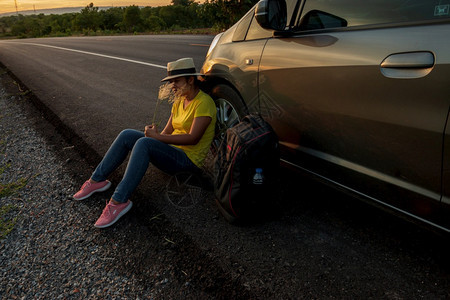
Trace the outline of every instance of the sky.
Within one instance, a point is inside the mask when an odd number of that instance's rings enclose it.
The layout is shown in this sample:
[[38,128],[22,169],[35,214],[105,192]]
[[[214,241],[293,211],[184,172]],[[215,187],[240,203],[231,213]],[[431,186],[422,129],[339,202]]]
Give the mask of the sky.
[[86,0],[17,0],[0,0],[0,13],[16,12],[15,1],[16,1],[17,5],[18,11],[46,9],[52,8],[73,7],[84,7],[88,5],[92,2],[96,7],[107,6],[128,6],[132,5],[143,6],[152,6],[152,7],[165,5],[169,5],[171,2],[171,0],[149,0],[145,1],[141,0],[131,1],[123,0],[125,1],[115,0],[90,0],[92,1]]

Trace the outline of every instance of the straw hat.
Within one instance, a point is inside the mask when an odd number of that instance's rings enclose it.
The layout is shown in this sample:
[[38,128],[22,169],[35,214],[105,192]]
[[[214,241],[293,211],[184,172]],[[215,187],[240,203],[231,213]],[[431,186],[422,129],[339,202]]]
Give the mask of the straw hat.
[[168,76],[162,79],[161,81],[166,81],[177,77],[192,76],[199,76],[204,75],[200,73],[196,73],[196,71],[194,63],[192,58],[181,58],[181,59],[171,62],[167,63],[167,68]]

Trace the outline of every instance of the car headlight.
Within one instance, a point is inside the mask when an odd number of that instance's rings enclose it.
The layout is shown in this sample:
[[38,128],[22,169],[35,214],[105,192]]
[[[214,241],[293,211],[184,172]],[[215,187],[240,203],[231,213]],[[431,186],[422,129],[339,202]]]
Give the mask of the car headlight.
[[213,51],[217,44],[223,34],[224,33],[221,33],[216,35],[211,43],[206,56],[209,56],[212,51]]

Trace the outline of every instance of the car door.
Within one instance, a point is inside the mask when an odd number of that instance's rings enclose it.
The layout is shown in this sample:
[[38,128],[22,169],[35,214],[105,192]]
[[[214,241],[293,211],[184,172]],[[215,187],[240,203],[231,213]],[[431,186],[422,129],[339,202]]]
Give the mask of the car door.
[[261,108],[278,134],[284,155],[290,163],[359,193],[430,221],[441,200],[441,184],[443,135],[450,104],[450,87],[448,79],[450,72],[450,54],[449,1],[405,1],[313,0],[303,1],[291,34],[286,34],[269,39],[261,57],[259,83]]

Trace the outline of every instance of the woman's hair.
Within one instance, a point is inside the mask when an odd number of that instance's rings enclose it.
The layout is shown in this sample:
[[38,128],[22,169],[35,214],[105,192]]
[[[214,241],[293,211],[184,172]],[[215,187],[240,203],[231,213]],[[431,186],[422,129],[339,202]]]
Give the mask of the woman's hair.
[[195,87],[200,87],[201,82],[198,78],[197,76],[191,75],[189,76],[184,76],[186,77],[186,81],[188,81],[190,77],[193,77],[194,78],[194,82],[193,83]]

